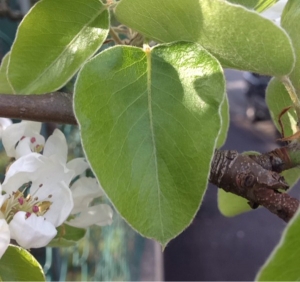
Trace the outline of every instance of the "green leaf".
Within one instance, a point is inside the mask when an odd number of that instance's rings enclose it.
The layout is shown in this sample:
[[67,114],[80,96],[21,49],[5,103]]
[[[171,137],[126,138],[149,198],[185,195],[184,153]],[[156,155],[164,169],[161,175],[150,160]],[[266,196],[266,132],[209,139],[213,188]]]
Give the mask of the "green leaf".
[[12,89],[10,84],[7,78],[7,67],[9,59],[9,57],[10,53],[7,53],[2,59],[2,61],[0,67],[0,93],[5,94],[13,94],[13,89]]
[[281,23],[282,27],[286,30],[292,41],[293,46],[295,51],[296,59],[295,65],[293,71],[289,76],[299,96],[300,94],[300,38],[299,34],[300,26],[300,1],[296,0],[289,0],[286,5],[281,18]]
[[84,150],[95,174],[116,208],[132,227],[144,236],[155,239],[164,245],[189,225],[198,209],[207,185],[210,164],[221,125],[219,111],[224,98],[225,86],[223,73],[220,65],[207,51],[197,44],[183,42],[157,46],[152,49],[143,50],[135,47],[118,46],[104,51],[87,63],[80,72],[75,87],[74,108],[80,126]]
[[[278,120],[280,114],[284,108],[294,105],[293,104],[285,87],[277,78],[273,78],[269,83],[266,92],[266,101],[272,117],[274,123],[279,131],[281,132],[281,129],[279,125]],[[284,129],[285,137],[290,136],[297,132],[296,120],[297,120],[295,110],[291,109],[280,118],[283,124]]]
[[251,211],[252,209],[248,204],[246,199],[231,193],[227,193],[227,192],[220,188],[219,190],[218,188],[218,206],[219,210],[224,216],[228,217],[232,217],[248,211]]
[[225,95],[224,100],[221,107],[221,119],[222,123],[220,132],[218,137],[217,146],[215,147],[219,148],[223,146],[227,138],[227,135],[229,127],[229,106],[228,102],[227,95]]
[[147,37],[159,42],[168,42],[180,40],[197,42],[219,59],[223,66],[242,70],[246,70],[273,76],[280,76],[288,74],[292,69],[294,62],[294,55],[290,40],[286,33],[279,27],[269,20],[262,17],[255,12],[248,10],[243,7],[219,0],[192,0],[186,1],[162,0],[121,0],[116,8],[116,15],[119,21],[143,34]]
[[0,277],[1,281],[45,281],[45,277],[42,268],[35,258],[27,251],[23,248],[12,245],[10,245],[0,260]]
[[261,12],[268,8],[269,8],[279,1],[280,0],[226,0],[234,4],[238,4],[244,6],[249,9],[253,9],[257,11],[257,12]]
[[82,228],[78,228],[71,226],[67,224],[63,224],[63,225],[58,227],[57,230],[57,234],[53,240],[47,245],[50,247],[67,247],[76,245],[78,242],[80,240],[85,236],[86,232],[86,230]]
[[30,12],[25,16],[18,29],[17,36],[12,47],[8,69],[8,77],[14,89],[15,93],[22,94],[38,94],[53,91],[58,89],[65,85],[68,80],[72,77],[85,61],[93,55],[100,47],[104,41],[108,33],[109,23],[109,16],[105,6],[98,0],[79,0],[75,1],[71,0],[43,0],[38,2]]
[[298,258],[300,257],[300,220],[299,209],[298,211],[291,221],[290,221],[282,235],[281,240],[259,272],[255,280],[256,281],[299,281],[300,273],[299,262]]

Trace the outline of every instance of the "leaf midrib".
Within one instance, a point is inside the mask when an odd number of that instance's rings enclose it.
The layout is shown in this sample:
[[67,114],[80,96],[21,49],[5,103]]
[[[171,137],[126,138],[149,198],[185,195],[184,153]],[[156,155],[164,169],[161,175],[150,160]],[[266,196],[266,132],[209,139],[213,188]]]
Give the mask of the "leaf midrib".
[[152,49],[148,46],[144,48],[145,54],[146,52],[147,64],[147,87],[148,107],[150,125],[150,129],[152,141],[153,151],[155,166],[156,180],[157,184],[158,202],[159,215],[159,219],[161,226],[161,232],[163,239],[164,237],[164,231],[162,219],[160,192],[161,193],[159,178],[158,173],[158,166],[157,155],[155,138],[153,122],[152,101],[151,80],[151,53]]

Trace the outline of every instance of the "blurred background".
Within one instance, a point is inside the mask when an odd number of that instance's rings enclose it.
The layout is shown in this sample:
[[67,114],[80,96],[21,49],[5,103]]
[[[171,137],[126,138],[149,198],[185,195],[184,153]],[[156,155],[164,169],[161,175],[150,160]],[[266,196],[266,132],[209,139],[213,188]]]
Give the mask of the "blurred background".
[[[156,242],[143,238],[134,231],[115,213],[113,225],[104,228],[94,227],[90,228],[85,238],[77,246],[62,249],[46,248],[31,250],[44,268],[48,281],[150,281],[207,281],[211,280],[236,281],[246,281],[253,280],[257,272],[279,240],[281,234],[286,224],[280,219],[265,209],[259,209],[231,218],[224,217],[219,211],[217,205],[217,187],[209,185],[203,203],[192,224],[180,235],[169,243],[163,252]],[[261,152],[269,151],[277,147],[276,139],[279,136],[272,122],[264,100],[265,90],[269,78],[231,70],[225,70],[230,108],[230,117],[231,121],[227,140],[222,149],[233,149],[239,152],[250,150]],[[0,59],[8,52],[14,39],[17,27],[22,17],[28,10],[34,1],[26,0],[0,0]],[[59,127],[65,134],[68,140],[70,157],[76,157],[83,156],[78,129],[76,126],[65,125],[45,124],[43,128],[45,136],[50,135],[55,127]],[[4,169],[8,161],[2,152],[1,157],[1,163],[2,179],[4,176]],[[64,91],[72,91],[72,84],[69,84]]]

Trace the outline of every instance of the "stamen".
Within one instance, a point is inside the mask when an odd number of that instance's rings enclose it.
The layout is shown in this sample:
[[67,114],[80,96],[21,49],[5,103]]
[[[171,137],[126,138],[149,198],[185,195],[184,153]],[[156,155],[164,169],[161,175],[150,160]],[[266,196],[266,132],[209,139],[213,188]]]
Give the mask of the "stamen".
[[39,212],[39,207],[37,206],[33,206],[32,209],[33,212],[35,213]]
[[43,184],[41,184],[40,183],[39,188],[43,186]]
[[31,143],[35,143],[36,142],[36,138],[34,137],[33,136],[30,140]]
[[20,205],[23,205],[24,201],[24,199],[25,198],[22,197],[18,198],[18,201]]
[[31,215],[31,213],[30,212],[26,212],[25,217],[26,219],[30,217]]

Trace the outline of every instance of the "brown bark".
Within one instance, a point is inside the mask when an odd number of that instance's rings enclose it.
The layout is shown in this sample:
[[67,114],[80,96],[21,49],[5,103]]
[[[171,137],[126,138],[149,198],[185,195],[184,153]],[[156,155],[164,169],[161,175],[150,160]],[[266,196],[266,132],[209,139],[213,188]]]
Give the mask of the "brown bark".
[[[284,220],[289,221],[295,213],[299,205],[299,201],[291,197],[287,193],[282,193],[278,190],[287,190],[289,186],[284,179],[276,170],[279,171],[278,167],[283,167],[281,158],[273,159],[274,151],[263,155],[252,156],[239,154],[235,151],[216,151],[211,166],[211,171],[209,181],[212,183],[228,192],[232,193],[247,199],[251,207],[255,208],[261,205]],[[269,169],[265,169],[263,166],[267,167]],[[275,169],[271,169],[274,165]]]
[[[216,151],[211,166],[211,171],[209,181],[228,192],[238,195],[245,198],[249,201],[250,206],[254,208],[261,205],[284,220],[289,221],[295,213],[299,205],[299,201],[278,190],[286,190],[288,186],[284,179],[279,173],[296,165],[290,159],[289,152],[292,146],[280,148],[262,155],[245,155],[239,154],[235,151]],[[4,117],[38,121],[45,122],[53,122],[67,124],[77,124],[73,111],[72,100],[72,94],[56,92],[42,95],[12,95],[0,94],[0,116]],[[294,150],[300,150],[300,148],[294,148]]]

